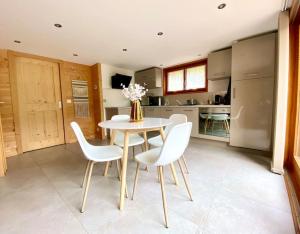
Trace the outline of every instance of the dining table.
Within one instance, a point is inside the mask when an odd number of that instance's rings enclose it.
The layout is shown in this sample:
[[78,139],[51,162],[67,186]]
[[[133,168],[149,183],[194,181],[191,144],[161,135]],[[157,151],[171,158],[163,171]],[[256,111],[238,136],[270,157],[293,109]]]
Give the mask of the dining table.
[[[119,209],[123,211],[125,199],[126,181],[127,168],[128,156],[128,146],[129,142],[130,134],[142,134],[144,138],[145,144],[144,150],[147,151],[148,147],[147,132],[159,131],[163,141],[165,140],[164,126],[165,127],[173,123],[171,120],[163,118],[145,118],[141,121],[137,122],[132,122],[128,120],[107,120],[99,123],[98,126],[110,130],[110,144],[113,145],[115,137],[117,131],[120,131],[124,133],[124,141],[122,162],[121,179],[121,183],[119,203]],[[170,165],[175,184],[178,184],[178,181],[175,168],[173,164]]]

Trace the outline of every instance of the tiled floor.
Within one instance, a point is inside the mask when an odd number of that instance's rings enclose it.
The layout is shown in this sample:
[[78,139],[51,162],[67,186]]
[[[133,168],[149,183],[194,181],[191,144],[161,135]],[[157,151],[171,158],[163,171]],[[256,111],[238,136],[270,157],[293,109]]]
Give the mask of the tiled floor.
[[[194,201],[189,201],[181,176],[179,188],[174,185],[171,178],[169,168],[166,168],[166,186],[169,215],[169,229],[164,228],[163,214],[160,187],[157,181],[155,168],[150,168],[149,172],[141,171],[138,185],[134,200],[126,199],[125,208],[122,212],[117,209],[119,192],[119,182],[116,177],[115,165],[110,169],[108,177],[102,177],[103,165],[98,164],[95,166],[87,202],[85,214],[79,212],[82,196],[82,190],[80,186],[86,163],[77,144],[63,145],[27,153],[21,156],[9,158],[8,163],[9,170],[6,178],[0,178],[0,233],[73,233],[182,233],[262,233],[283,234],[294,233],[292,217],[284,182],[283,177],[269,172],[269,162],[267,158],[251,153],[246,153],[227,146],[223,143],[192,139],[185,155],[189,165],[191,183]],[[130,160],[128,171],[128,186],[131,194],[135,165],[134,161]]]

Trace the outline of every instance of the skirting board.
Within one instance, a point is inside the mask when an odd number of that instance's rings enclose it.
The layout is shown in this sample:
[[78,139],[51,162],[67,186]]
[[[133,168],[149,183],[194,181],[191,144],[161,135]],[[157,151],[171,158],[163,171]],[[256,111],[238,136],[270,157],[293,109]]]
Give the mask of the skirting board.
[[282,168],[275,168],[273,165],[273,161],[271,164],[271,171],[274,173],[282,175],[284,174],[284,169]]

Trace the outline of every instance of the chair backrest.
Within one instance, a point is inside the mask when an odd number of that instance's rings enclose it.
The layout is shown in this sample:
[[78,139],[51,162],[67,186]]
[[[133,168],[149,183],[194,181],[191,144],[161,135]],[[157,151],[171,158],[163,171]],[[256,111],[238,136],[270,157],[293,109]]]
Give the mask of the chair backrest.
[[81,148],[86,158],[90,160],[89,156],[90,148],[93,146],[87,142],[83,134],[79,125],[75,122],[71,122],[71,124],[70,124],[75,134]]
[[229,118],[228,114],[212,114],[211,117],[211,119],[219,121],[224,121],[228,119]]
[[[128,121],[130,120],[130,116],[128,115],[116,115],[112,116],[111,120],[114,121]],[[124,138],[124,132],[120,131],[115,131],[115,140],[122,138]]]
[[172,122],[172,124],[168,125],[165,130],[165,134],[167,135],[171,129],[175,126],[179,124],[186,123],[187,121],[187,116],[183,114],[174,114],[169,117],[169,118]]
[[130,116],[128,115],[115,115],[113,116],[112,116],[111,120],[116,121],[125,121],[123,120],[127,121],[125,120],[130,120]]
[[166,165],[179,159],[183,154],[185,150],[188,145],[191,133],[192,127],[192,122],[188,122],[186,123],[179,124],[173,127],[168,134],[160,152],[160,156],[156,162],[155,165],[160,166]]

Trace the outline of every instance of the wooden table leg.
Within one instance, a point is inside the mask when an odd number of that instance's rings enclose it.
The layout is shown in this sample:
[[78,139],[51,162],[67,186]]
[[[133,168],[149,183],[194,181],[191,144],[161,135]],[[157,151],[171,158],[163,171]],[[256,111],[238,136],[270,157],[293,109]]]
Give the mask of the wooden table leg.
[[129,136],[129,132],[127,131],[125,131],[124,138],[123,156],[123,159],[121,175],[121,181],[120,198],[119,209],[122,210],[123,210],[124,206],[124,201],[126,185],[126,174],[127,170],[128,152],[128,148]]
[[[114,144],[115,136],[115,131],[113,130],[111,130],[110,137],[110,145],[113,145]],[[105,169],[103,175],[103,176],[107,176],[110,163],[111,162],[106,162]]]
[[[144,142],[145,140],[144,146],[144,150],[147,151],[148,151],[148,143],[147,134],[145,130],[143,133]],[[148,167],[146,165],[145,170],[148,171]]]
[[[170,166],[172,173],[173,178],[175,183],[175,185],[176,185],[180,184],[178,182],[178,180],[175,167],[173,163],[171,163]],[[163,128],[160,128],[160,134],[163,141],[165,141],[165,137],[166,139]]]

